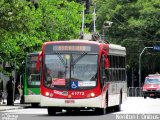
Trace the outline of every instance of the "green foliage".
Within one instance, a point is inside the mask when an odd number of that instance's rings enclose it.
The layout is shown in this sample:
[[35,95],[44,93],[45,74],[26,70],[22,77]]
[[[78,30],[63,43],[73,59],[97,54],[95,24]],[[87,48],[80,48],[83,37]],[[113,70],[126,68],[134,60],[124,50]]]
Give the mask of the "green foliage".
[[47,39],[52,40],[62,40],[76,38],[78,37],[80,25],[81,23],[81,14],[79,14],[79,11],[82,11],[82,7],[78,4],[74,2],[67,2],[64,0],[56,1],[58,0],[51,0],[49,1],[43,0],[41,1],[39,6],[40,6],[39,10],[41,11],[42,23],[41,30],[45,32],[46,34]]
[[[156,0],[144,0],[146,1],[140,0],[98,0],[97,3],[97,26],[99,30],[100,31],[101,31],[104,21],[111,21],[113,22],[112,27],[107,29],[105,34],[109,34],[110,38],[109,42],[114,43],[120,44],[126,47],[127,51],[127,62],[131,67],[138,68],[138,58],[140,53],[144,47],[148,46],[152,46],[158,44],[159,44],[160,40],[160,10],[160,1]],[[149,60],[152,58],[152,60],[155,59],[154,61],[156,61],[158,54],[157,56],[153,56],[149,55],[150,56],[145,56],[145,59],[143,63],[143,67],[149,69],[154,69],[155,68],[151,68],[157,64],[158,63],[150,63],[150,68],[147,65]],[[145,50],[152,53],[153,55],[153,51],[149,50]],[[146,51],[145,54],[147,53]]]
[[12,64],[16,61],[17,61],[17,66],[21,65],[22,60],[24,60],[27,53],[33,52],[35,51],[39,51],[41,48],[42,43],[46,41],[59,40],[63,40],[77,38],[79,34],[80,30],[81,22],[81,15],[79,11],[82,11],[82,7],[80,4],[73,2],[67,2],[67,0],[40,0],[39,2],[39,6],[36,10],[32,3],[25,0],[8,0],[10,1],[1,0],[0,5],[0,35],[1,33],[0,42],[0,60],[3,61],[7,61]]
[[18,60],[19,62],[23,60],[26,53],[27,52],[31,52],[35,46],[40,45],[41,43],[38,39],[34,34],[34,33],[36,29],[39,25],[38,25],[37,21],[34,21],[35,17],[35,10],[30,9],[30,7],[29,7],[31,4],[25,1],[14,0],[10,0],[9,2],[6,1],[1,4],[0,11],[1,16],[0,19],[0,32],[1,36],[0,40],[2,41],[0,44],[0,49],[1,59],[3,59],[3,61],[9,61],[12,65],[15,60],[16,60],[19,66]]

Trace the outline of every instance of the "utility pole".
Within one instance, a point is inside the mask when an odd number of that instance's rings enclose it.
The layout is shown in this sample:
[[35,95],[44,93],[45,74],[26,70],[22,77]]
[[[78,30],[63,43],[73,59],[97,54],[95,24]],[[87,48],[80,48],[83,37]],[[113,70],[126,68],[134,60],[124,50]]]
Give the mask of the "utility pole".
[[[90,4],[89,0],[84,0],[85,2],[85,13],[86,15],[89,14]],[[86,23],[85,24],[86,28],[89,28],[90,24]]]
[[86,6],[85,14],[89,14],[90,4],[89,0],[85,0],[85,8]]

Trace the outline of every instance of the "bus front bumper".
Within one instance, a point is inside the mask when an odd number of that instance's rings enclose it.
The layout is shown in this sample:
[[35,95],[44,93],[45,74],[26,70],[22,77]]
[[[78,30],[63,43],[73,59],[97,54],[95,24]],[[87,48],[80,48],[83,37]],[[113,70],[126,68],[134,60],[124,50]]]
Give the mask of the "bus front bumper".
[[52,98],[46,97],[41,95],[41,100],[40,105],[43,107],[88,107],[97,108],[101,108],[105,107],[103,106],[104,104],[102,98],[102,96],[94,97],[94,98],[78,99],[62,99]]

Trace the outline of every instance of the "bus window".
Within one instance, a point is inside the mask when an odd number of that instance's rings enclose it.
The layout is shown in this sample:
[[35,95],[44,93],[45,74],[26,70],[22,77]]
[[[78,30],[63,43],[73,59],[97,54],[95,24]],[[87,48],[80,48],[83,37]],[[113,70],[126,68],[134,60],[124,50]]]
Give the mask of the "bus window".
[[103,88],[103,86],[106,80],[105,67],[105,58],[106,57],[102,56],[100,66],[100,80],[102,88]]
[[[60,53],[56,53],[52,55],[45,55],[45,61],[46,71],[45,75],[46,79],[44,81],[44,85],[50,88],[55,89],[72,89],[71,83],[75,82],[78,83],[79,87],[78,85],[77,89],[86,89],[91,88],[96,86],[97,74],[97,61],[98,55],[94,55],[82,53],[74,54]],[[56,84],[54,84],[56,79]],[[51,81],[53,82],[48,82]],[[50,72],[47,72],[48,71]]]
[[40,85],[40,74],[30,74],[28,81],[28,84],[31,85]]
[[30,59],[34,57],[35,58],[37,58],[37,56],[29,56],[27,60],[27,66],[26,64],[27,68],[26,66],[27,69],[27,73],[26,74],[28,79],[27,82],[28,86],[32,87],[30,86],[35,87],[40,85],[40,72],[37,72],[36,67],[36,60],[34,59],[35,60]]

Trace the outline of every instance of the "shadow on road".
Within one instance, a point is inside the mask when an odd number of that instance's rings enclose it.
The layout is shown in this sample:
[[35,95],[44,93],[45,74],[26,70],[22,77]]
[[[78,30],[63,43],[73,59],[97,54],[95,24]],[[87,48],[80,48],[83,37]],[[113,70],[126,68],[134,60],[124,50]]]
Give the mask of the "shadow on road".
[[[101,115],[100,115],[96,112],[93,110],[85,110],[81,111],[78,112],[76,111],[64,112],[57,112],[56,115],[52,116],[49,117],[55,117],[53,116],[58,117],[64,117],[62,116],[66,117],[69,116],[67,117],[74,116],[82,116],[80,117],[85,116],[103,116]],[[112,110],[108,110],[106,114],[107,115],[111,114],[115,111]],[[37,115],[43,117],[44,116],[45,117],[50,115],[47,114],[40,114],[42,115]]]

